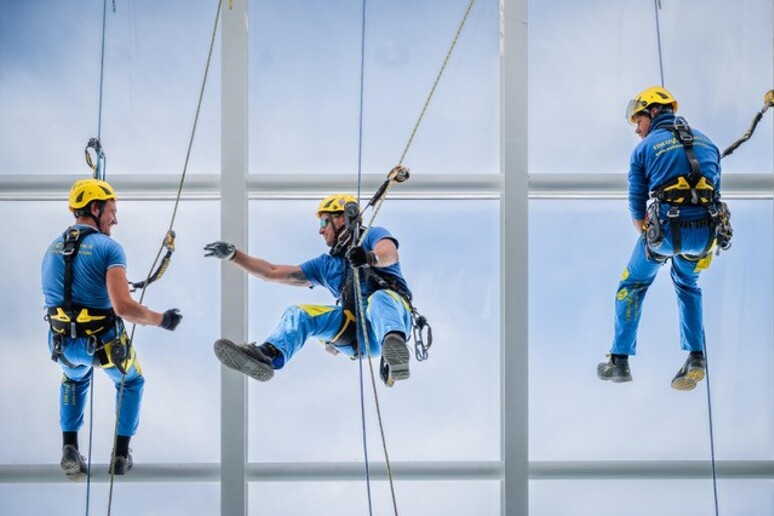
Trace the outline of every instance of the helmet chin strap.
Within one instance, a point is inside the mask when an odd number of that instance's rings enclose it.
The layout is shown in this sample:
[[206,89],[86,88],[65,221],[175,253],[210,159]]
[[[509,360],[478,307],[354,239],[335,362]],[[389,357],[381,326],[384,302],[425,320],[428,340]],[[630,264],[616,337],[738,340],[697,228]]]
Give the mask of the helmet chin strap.
[[340,226],[337,230],[334,226],[334,242],[330,250],[329,254],[333,256],[343,256],[346,248],[348,247],[352,239],[352,233],[348,231],[345,225]]
[[95,217],[90,208],[82,215],[89,217],[95,222],[97,230],[102,234],[101,225],[101,220],[106,202],[101,202],[98,209],[98,213]]

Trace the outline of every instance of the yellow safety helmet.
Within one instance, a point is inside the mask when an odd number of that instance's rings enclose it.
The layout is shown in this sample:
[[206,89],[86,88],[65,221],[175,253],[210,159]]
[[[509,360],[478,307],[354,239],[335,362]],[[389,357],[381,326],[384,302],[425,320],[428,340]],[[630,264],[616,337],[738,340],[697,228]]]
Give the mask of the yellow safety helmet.
[[338,194],[333,194],[328,196],[322,200],[318,207],[317,216],[319,217],[324,213],[341,213],[345,211],[345,204],[352,202],[357,203],[357,198],[349,194],[340,193]]
[[636,97],[629,102],[626,112],[626,118],[629,123],[636,124],[634,116],[645,110],[651,105],[658,104],[671,106],[674,113],[678,108],[678,103],[669,91],[660,86],[652,86],[639,93]]
[[69,195],[69,208],[71,212],[86,207],[91,201],[100,200],[98,201],[116,200],[117,196],[111,185],[105,181],[94,179],[77,180],[71,188]]

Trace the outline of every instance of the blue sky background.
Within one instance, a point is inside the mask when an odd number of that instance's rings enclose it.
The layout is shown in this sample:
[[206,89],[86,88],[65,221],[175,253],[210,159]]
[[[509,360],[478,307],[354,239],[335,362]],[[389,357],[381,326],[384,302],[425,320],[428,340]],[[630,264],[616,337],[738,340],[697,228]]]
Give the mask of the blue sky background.
[[[708,460],[705,392],[675,393],[668,384],[684,357],[678,346],[676,301],[666,270],[648,293],[631,385],[615,386],[597,381],[594,371],[612,341],[614,291],[635,239],[624,200],[530,201],[530,459],[535,460]],[[499,204],[491,200],[392,200],[387,203],[377,219],[399,238],[404,271],[437,336],[430,362],[413,366],[411,382],[380,395],[393,460],[497,460],[499,456]],[[652,0],[549,1],[529,4],[529,173],[623,173],[637,138],[622,116],[629,97],[660,80]],[[249,170],[259,174],[349,173],[356,174],[361,1],[321,2],[264,0],[250,2]],[[96,133],[101,1],[66,2],[0,0],[0,174],[57,174],[84,178],[83,146]],[[213,201],[185,201],[177,218],[178,251],[163,281],[151,289],[145,302],[156,310],[179,305],[186,318],[177,333],[139,327],[136,342],[147,381],[140,432],[132,442],[137,464],[219,461],[220,370],[210,346],[219,335],[219,265],[201,257],[202,244],[219,238],[218,204]],[[181,173],[216,6],[216,1],[158,2],[116,0],[118,13],[109,13],[102,140],[108,156],[108,175]],[[732,200],[735,243],[702,278],[713,388],[717,457],[726,460],[774,459],[773,300],[774,210],[770,200]],[[772,6],[770,1],[664,0],[661,21],[665,80],[680,102],[680,113],[724,147],[743,133],[772,83]],[[13,293],[14,303],[3,303],[0,354],[7,367],[0,381],[0,409],[7,415],[0,464],[53,464],[60,458],[57,399],[60,371],[47,357],[38,264],[47,243],[69,223],[64,191],[60,202],[0,201],[0,218],[22,222],[21,244],[0,255],[2,292]],[[386,173],[399,158],[466,5],[465,0],[369,1],[366,42],[363,172]],[[249,461],[361,461],[357,364],[329,356],[313,341],[270,384],[249,386]],[[478,0],[406,161],[415,174],[491,174],[499,172],[499,30],[497,1]],[[693,480],[645,481],[532,481],[531,515],[613,515],[599,503],[614,493],[632,516],[710,513],[711,483]],[[315,200],[250,201],[249,251],[278,263],[297,263],[326,250],[316,232]],[[251,484],[250,503],[268,514],[364,514],[364,482]],[[401,514],[499,515],[498,482],[399,482]],[[119,484],[112,514],[211,515],[219,509],[217,484]],[[127,249],[130,278],[144,277],[167,225],[172,202],[121,200],[115,237]],[[7,515],[46,514],[63,505],[80,515],[85,497],[83,485],[0,485],[0,504]],[[329,302],[327,293],[268,284],[250,281],[250,338],[261,341],[288,304]],[[220,59],[217,46],[189,172],[218,173],[220,158]],[[722,515],[766,514],[774,511],[773,481],[720,481]],[[752,139],[722,163],[724,173],[772,173],[774,151],[772,115],[768,114]],[[112,384],[96,374],[94,462],[107,462],[114,420]],[[387,485],[376,483],[377,514],[389,514]],[[382,457],[374,415],[369,413],[371,457]],[[106,485],[95,486],[93,506],[106,505]]]

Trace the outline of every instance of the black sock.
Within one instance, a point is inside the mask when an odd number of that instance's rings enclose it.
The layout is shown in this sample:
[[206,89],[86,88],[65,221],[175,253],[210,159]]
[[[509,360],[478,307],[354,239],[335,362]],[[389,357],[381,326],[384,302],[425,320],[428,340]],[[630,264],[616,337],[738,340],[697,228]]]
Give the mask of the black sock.
[[690,353],[690,357],[693,358],[703,358],[704,356],[704,355],[703,351],[691,351]]
[[63,434],[63,447],[66,445],[73,445],[78,450],[78,432],[66,431]]
[[628,355],[615,354],[611,354],[611,358],[613,363],[616,364],[624,362],[628,362]]
[[280,355],[280,351],[272,344],[267,342],[259,346],[259,347],[264,354],[268,356],[271,360],[278,358]]
[[132,436],[127,436],[117,435],[115,456],[120,456],[127,457],[129,453],[129,443]]

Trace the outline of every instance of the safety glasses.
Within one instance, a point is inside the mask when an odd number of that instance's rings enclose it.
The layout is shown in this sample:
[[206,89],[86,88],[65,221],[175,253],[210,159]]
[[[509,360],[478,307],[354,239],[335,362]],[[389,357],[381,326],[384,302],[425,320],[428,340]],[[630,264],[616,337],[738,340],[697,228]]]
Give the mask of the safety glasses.
[[331,218],[325,217],[320,218],[320,227],[323,229],[327,228],[332,222],[334,218],[342,217],[344,215],[342,214],[335,214],[330,217]]
[[645,109],[647,103],[643,101],[637,99],[633,99],[628,103],[626,111],[626,119],[629,124],[636,125],[636,121],[634,120],[634,116]]

